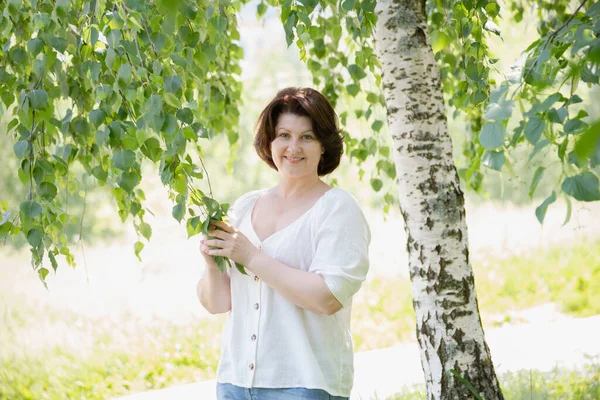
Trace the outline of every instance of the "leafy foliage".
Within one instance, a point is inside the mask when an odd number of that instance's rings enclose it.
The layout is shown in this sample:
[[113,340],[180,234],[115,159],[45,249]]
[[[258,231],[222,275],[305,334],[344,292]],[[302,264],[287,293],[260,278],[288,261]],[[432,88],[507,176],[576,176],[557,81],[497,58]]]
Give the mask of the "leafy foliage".
[[[66,0],[26,2],[0,0],[0,98],[6,110],[15,116],[7,128],[15,140],[14,151],[20,162],[18,173],[21,182],[28,187],[28,193],[18,210],[8,210],[2,205],[1,236],[24,234],[31,246],[33,264],[43,281],[49,270],[43,266],[44,255],[48,256],[52,266],[56,268],[56,256],[62,254],[70,265],[74,263],[63,228],[68,221],[78,220],[64,207],[69,195],[81,191],[82,181],[73,171],[82,166],[86,176],[111,189],[123,222],[131,216],[139,235],[148,240],[152,232],[145,220],[144,193],[138,186],[142,178],[141,166],[143,162],[159,163],[161,179],[175,202],[173,215],[179,222],[189,217],[186,223],[190,236],[206,229],[210,218],[221,220],[225,215],[228,205],[221,205],[195,187],[194,181],[207,175],[202,163],[203,148],[198,144],[201,138],[212,139],[217,133],[226,133],[231,143],[235,143],[241,87],[239,63],[243,56],[235,16],[243,4],[238,1],[220,3],[183,1],[93,0]],[[144,246],[141,238],[133,246],[138,256]]]
[[[600,193],[595,184],[600,164],[600,141],[598,137],[598,125],[589,125],[588,113],[580,107],[583,93],[590,87],[598,85],[600,74],[600,4],[582,0],[570,13],[571,2],[517,1],[507,4],[511,9],[502,9],[497,1],[455,1],[450,9],[444,7],[444,1],[428,2],[432,45],[441,68],[444,91],[448,98],[449,106],[466,115],[469,125],[467,132],[470,136],[462,152],[470,164],[459,172],[471,189],[481,190],[483,178],[481,164],[495,170],[511,165],[508,155],[517,147],[530,146],[529,163],[544,147],[551,146],[557,161],[562,164],[562,173],[552,193],[535,211],[541,224],[547,208],[562,191],[570,206],[569,196],[581,201],[595,201],[600,199]],[[495,22],[500,16],[519,22],[532,5],[537,12],[539,37],[524,50],[522,59],[516,61],[509,75],[497,71],[504,79],[498,82],[489,76],[496,62],[487,45],[490,35],[503,36]],[[535,172],[529,193],[531,198],[547,167],[543,166]],[[509,129],[516,120],[516,128]]]
[[[27,2],[0,0],[0,101],[15,117],[8,126],[20,164],[17,174],[28,193],[18,210],[8,210],[5,203],[0,203],[0,235],[23,233],[32,247],[33,263],[42,278],[49,272],[41,263],[46,253],[54,267],[59,253],[74,263],[63,231],[66,223],[78,220],[64,207],[69,195],[79,194],[83,182],[74,172],[80,167],[99,184],[111,189],[123,221],[131,216],[140,238],[133,247],[138,255],[152,234],[145,221],[144,194],[140,187],[142,162],[158,163],[160,176],[174,203],[172,217],[185,224],[190,236],[207,230],[207,220],[224,218],[227,208],[194,186],[195,180],[207,178],[200,141],[224,132],[232,144],[236,143],[241,85],[239,63],[243,56],[235,17],[245,0],[222,1],[156,0],[144,3],[138,0],[68,0]],[[573,11],[568,1],[517,0],[504,9],[495,0],[432,1],[426,2],[430,28],[430,40],[442,73],[443,89],[451,110],[467,117],[467,139],[463,152],[468,165],[458,172],[471,190],[482,190],[483,166],[495,171],[512,170],[511,151],[527,145],[531,150],[529,162],[545,148],[553,148],[563,173],[545,201],[535,211],[541,223],[548,207],[561,195],[567,200],[594,201],[600,199],[597,171],[600,166],[600,128],[581,107],[585,87],[597,86],[600,78],[600,5],[583,0]],[[369,181],[374,191],[383,191],[386,212],[394,202],[396,172],[388,143],[380,64],[374,52],[375,0],[305,0],[262,0],[255,11],[260,19],[270,6],[277,7],[288,45],[296,44],[313,77],[313,83],[336,105],[341,98],[348,107],[339,116],[344,127],[351,115],[366,125],[373,134],[361,139],[345,132],[346,152],[358,166],[361,180],[368,161],[374,166]],[[539,37],[526,48],[510,74],[497,81],[492,77],[496,62],[488,47],[489,38],[503,35],[496,22],[502,17],[521,21],[529,6],[536,6]],[[544,177],[545,165],[536,170],[528,193],[532,197]]]

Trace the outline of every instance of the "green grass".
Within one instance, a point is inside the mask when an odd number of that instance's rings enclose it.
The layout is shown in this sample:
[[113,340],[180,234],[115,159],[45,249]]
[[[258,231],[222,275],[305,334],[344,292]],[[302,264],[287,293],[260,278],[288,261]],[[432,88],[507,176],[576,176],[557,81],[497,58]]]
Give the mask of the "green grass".
[[[512,322],[507,313],[525,309],[538,305],[553,302],[557,304],[562,312],[575,317],[583,317],[600,314],[600,240],[586,240],[571,247],[537,251],[525,256],[516,256],[501,260],[493,260],[473,263],[479,306],[484,326],[492,327],[498,324],[498,315],[504,315],[500,322]],[[353,306],[353,336],[356,351],[362,351],[391,346],[399,341],[415,340],[415,327],[410,282],[406,279],[393,279],[376,277],[363,286],[363,292],[358,295]]]
[[[575,369],[556,368],[549,372],[528,371],[524,370],[500,375],[499,378],[505,400],[547,400],[551,399],[570,400],[595,400],[600,399],[600,364],[594,362],[581,368]],[[426,398],[424,387],[420,385],[406,390],[387,399],[389,400],[414,400]]]
[[[113,396],[167,387],[173,385],[212,378],[215,374],[219,355],[219,334],[222,324],[222,318],[212,318],[184,328],[166,325],[150,327],[139,322],[140,329],[130,332],[119,326],[103,327],[101,332],[88,332],[96,337],[91,348],[73,350],[55,346],[36,353],[13,354],[4,358],[0,370],[0,399],[103,399]],[[119,341],[117,346],[112,331],[118,336],[129,335]]]
[[514,257],[498,261],[491,261],[484,264],[475,264],[474,268],[480,309],[490,312],[503,312],[510,309],[521,309],[548,302],[556,302],[563,312],[578,317],[582,317],[600,314],[600,240],[587,240],[567,248],[555,248],[524,256]]
[[[118,321],[88,318],[63,310],[52,309],[44,305],[26,303],[10,293],[0,293],[0,399],[99,399],[206,379],[214,378],[219,355],[220,331],[226,316],[210,317],[183,327],[163,320],[144,321],[128,316]],[[483,324],[492,325],[491,315],[500,315],[548,302],[556,302],[564,312],[574,316],[586,316],[600,313],[600,240],[582,242],[571,247],[531,253],[527,256],[473,263]],[[402,341],[414,339],[414,313],[412,309],[410,282],[400,279],[376,278],[366,283],[354,302],[352,325],[355,349],[361,351],[390,346]],[[600,398],[598,386],[598,365],[589,370],[571,371],[562,370],[547,374],[533,373],[531,378],[518,373],[502,380],[507,399],[537,399]],[[418,391],[398,399],[422,398]]]

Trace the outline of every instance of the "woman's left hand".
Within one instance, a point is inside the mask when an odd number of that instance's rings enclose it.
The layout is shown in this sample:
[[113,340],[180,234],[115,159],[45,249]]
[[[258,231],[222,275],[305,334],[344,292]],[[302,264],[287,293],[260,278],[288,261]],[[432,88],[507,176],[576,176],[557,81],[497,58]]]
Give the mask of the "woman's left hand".
[[260,252],[250,241],[246,236],[228,223],[221,221],[211,221],[211,226],[209,232],[210,239],[202,241],[204,245],[211,247],[206,253],[212,256],[223,256],[228,258],[239,264],[243,265],[247,267],[254,256]]

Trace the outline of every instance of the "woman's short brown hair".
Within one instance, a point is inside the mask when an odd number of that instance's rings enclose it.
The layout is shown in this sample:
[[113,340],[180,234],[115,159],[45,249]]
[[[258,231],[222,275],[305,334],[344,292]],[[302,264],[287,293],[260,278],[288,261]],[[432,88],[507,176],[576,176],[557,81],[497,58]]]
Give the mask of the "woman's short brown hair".
[[313,131],[325,150],[317,170],[319,176],[323,176],[332,172],[338,167],[343,151],[343,138],[339,127],[337,114],[325,96],[316,90],[309,88],[301,88],[289,87],[279,91],[274,98],[261,113],[256,124],[256,133],[254,141],[254,146],[257,153],[271,168],[277,170],[272,158],[270,146],[275,137],[275,128],[281,114],[288,113],[299,116],[306,116],[311,120]]

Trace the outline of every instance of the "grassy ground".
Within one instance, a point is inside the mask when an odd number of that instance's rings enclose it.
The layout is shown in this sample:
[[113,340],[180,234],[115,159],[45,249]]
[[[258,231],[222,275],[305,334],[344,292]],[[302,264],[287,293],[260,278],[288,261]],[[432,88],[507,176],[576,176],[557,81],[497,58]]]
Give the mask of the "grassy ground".
[[[500,382],[505,399],[514,400],[546,400],[550,399],[573,400],[595,400],[600,399],[600,364],[593,363],[580,369],[573,370],[557,368],[549,372],[525,371],[504,374],[499,377]],[[421,386],[417,386],[391,397],[387,400],[410,400],[425,399],[425,389]]]
[[[7,293],[0,293],[0,399],[101,399],[113,396],[170,386],[214,377],[219,355],[220,330],[226,316],[213,316],[182,326],[161,320],[141,321],[132,316],[115,321],[104,318],[84,318],[77,314],[40,305],[30,306]],[[533,253],[529,256],[475,263],[474,269],[484,325],[492,327],[495,323],[510,321],[512,312],[548,302],[556,302],[563,312],[575,316],[586,316],[600,313],[600,240],[579,242],[571,247]],[[365,284],[354,303],[353,326],[355,349],[359,351],[385,347],[414,338],[414,328],[410,286],[407,280],[374,278]],[[556,371],[552,373],[509,376],[503,379],[507,399],[568,398],[598,398],[599,367],[583,371]],[[49,345],[35,347],[35,331],[47,326],[53,326],[60,336]],[[571,397],[561,394],[567,392],[579,396]],[[416,392],[407,396],[421,396]]]

